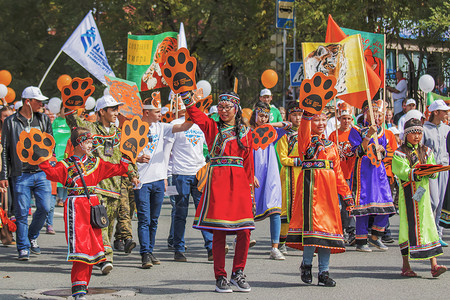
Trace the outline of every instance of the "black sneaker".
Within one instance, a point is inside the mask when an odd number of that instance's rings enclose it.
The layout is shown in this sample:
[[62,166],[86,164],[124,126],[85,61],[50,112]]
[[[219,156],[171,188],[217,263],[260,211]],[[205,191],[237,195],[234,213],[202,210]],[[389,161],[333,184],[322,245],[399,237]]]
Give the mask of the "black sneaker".
[[251,287],[250,286],[246,281],[246,277],[243,272],[242,270],[237,270],[237,271],[233,273],[231,277],[230,282],[231,283],[237,287],[239,291],[244,292],[249,292],[251,291]]
[[174,254],[174,260],[178,262],[186,262],[187,260],[187,259],[183,252],[177,251]]
[[301,275],[301,279],[304,283],[311,284],[312,282],[312,265],[305,265],[302,263],[300,267]]
[[142,268],[144,269],[148,269],[152,267],[153,265],[151,261],[150,254],[151,253],[144,253],[140,256],[142,256],[141,260],[142,262]]
[[329,276],[329,272],[327,271],[323,271],[325,272],[320,273],[318,277],[318,285],[321,286],[330,287],[334,287],[336,286],[336,282],[332,279]]
[[41,251],[36,239],[32,239],[31,241],[30,239],[30,249],[32,253],[37,255],[41,254]]
[[103,262],[99,264],[99,265],[101,269],[102,274],[104,275],[108,275],[111,271],[113,268],[113,264],[111,262],[105,261],[107,262]]
[[233,292],[228,281],[224,276],[220,276],[216,281],[216,284],[215,291],[221,293],[231,293]]
[[28,249],[21,249],[23,250],[19,250],[18,260],[21,261],[28,261],[30,257],[30,253]]
[[207,250],[208,254],[208,261],[213,261],[213,253],[212,249],[209,249]]
[[389,243],[394,243],[394,238],[393,240],[392,236],[389,235],[389,236],[384,235],[381,239],[383,243],[386,243],[391,244]]
[[355,233],[349,233],[348,238],[348,245],[353,246],[356,244],[356,238]]
[[154,253],[149,253],[150,258],[153,265],[160,265],[160,260],[156,258],[153,254]]
[[374,246],[380,250],[383,251],[387,251],[388,249],[388,247],[384,245],[381,241],[382,240],[378,238],[377,240],[373,240],[372,238],[368,238],[368,243]]
[[115,240],[113,244],[115,250],[119,252],[124,252],[125,250],[125,245],[123,240]]
[[129,239],[125,239],[124,242],[124,251],[126,254],[130,254],[132,250],[136,247],[136,242],[134,242],[131,238]]

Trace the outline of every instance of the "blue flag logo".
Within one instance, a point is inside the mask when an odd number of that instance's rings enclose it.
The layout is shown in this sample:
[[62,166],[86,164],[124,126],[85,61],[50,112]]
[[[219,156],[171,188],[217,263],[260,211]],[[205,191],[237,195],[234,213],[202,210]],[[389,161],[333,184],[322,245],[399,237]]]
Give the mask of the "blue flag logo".
[[92,27],[88,30],[83,34],[82,33],[80,38],[84,48],[84,52],[86,53],[88,49],[95,41],[96,35],[95,31],[95,27]]

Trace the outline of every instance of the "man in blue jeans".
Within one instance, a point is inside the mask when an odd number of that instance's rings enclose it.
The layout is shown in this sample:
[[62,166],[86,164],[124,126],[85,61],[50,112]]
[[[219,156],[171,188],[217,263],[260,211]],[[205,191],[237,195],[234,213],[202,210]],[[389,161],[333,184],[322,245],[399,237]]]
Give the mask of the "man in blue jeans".
[[[30,251],[35,254],[41,253],[37,240],[40,231],[44,224],[50,209],[51,189],[50,181],[46,179],[44,172],[37,166],[22,162],[18,157],[16,150],[16,145],[19,140],[20,133],[25,130],[29,132],[33,127],[53,135],[51,122],[48,116],[43,113],[44,101],[49,99],[43,95],[38,87],[31,86],[24,89],[22,96],[23,105],[16,113],[5,119],[2,131],[2,145],[4,150],[2,153],[2,167],[0,175],[0,187],[7,188],[9,176],[11,179],[14,196],[14,204],[17,229],[16,233],[17,247],[19,253],[18,260],[29,260]],[[32,191],[34,195],[36,204],[36,210],[33,216],[31,224],[28,227],[28,213],[31,206],[31,195]]]
[[[188,261],[185,255],[185,240],[184,240],[186,221],[188,213],[190,195],[192,196],[194,203],[196,209],[202,195],[197,187],[198,181],[196,177],[197,172],[205,165],[205,159],[203,153],[204,135],[198,125],[194,124],[189,130],[173,134],[170,162],[173,183],[176,187],[178,193],[175,197],[175,213],[173,219],[173,232],[174,260],[180,262]],[[208,260],[212,260],[212,233],[206,231],[202,231],[204,242],[204,246],[208,253]],[[179,111],[181,117],[171,122],[171,124],[175,125],[184,123],[185,106],[180,104]]]
[[151,97],[144,100],[142,121],[149,123],[149,128],[148,135],[149,141],[147,145],[138,156],[137,161],[138,170],[141,183],[135,193],[135,199],[138,218],[138,233],[140,244],[140,251],[142,262],[142,268],[147,269],[155,265],[159,265],[160,261],[154,256],[153,252],[158,221],[164,197],[165,187],[165,182],[167,178],[167,163],[164,153],[164,138],[176,132],[187,130],[193,123],[185,123],[177,125],[167,124],[159,122],[161,118],[161,106],[159,92],[154,92]]

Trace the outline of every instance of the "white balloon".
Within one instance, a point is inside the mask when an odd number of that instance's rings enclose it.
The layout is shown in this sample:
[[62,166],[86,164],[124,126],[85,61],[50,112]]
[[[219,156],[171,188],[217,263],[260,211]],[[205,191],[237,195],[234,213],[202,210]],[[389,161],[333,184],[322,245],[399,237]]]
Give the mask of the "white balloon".
[[162,113],[163,115],[169,111],[170,110],[166,107],[162,107],[161,111],[161,115]]
[[434,89],[435,85],[435,82],[432,76],[427,74],[424,75],[419,78],[419,87],[422,91],[426,93],[430,92]]
[[49,101],[48,105],[47,105],[50,112],[54,114],[56,114],[60,112],[61,108],[62,101],[60,98],[56,97],[52,97]]
[[0,84],[0,98],[2,98],[6,97],[6,96],[8,92],[7,88],[4,84]]
[[208,81],[204,80],[199,80],[201,81],[197,82],[197,89],[202,88],[203,90],[203,96],[206,97],[210,95],[211,91],[212,88],[210,83]]
[[109,91],[109,87],[106,87],[103,94],[105,95],[103,96],[110,95]]
[[87,101],[86,99],[85,108],[87,110],[91,110],[95,107],[96,103],[96,100],[92,97],[88,97]]

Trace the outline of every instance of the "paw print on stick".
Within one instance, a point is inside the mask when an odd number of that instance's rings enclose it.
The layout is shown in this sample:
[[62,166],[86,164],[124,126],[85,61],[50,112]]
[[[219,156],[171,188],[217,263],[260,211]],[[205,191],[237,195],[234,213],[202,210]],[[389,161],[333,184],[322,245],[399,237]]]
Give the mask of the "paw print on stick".
[[163,114],[161,118],[161,122],[165,123],[169,123],[173,121],[175,118],[175,114],[173,112],[169,111],[164,114]]
[[162,68],[163,76],[166,81],[174,93],[177,94],[188,91],[194,90],[196,89],[195,74],[197,62],[195,58],[190,56],[189,51],[185,48],[180,48],[177,52],[173,51],[168,53],[166,61]]
[[84,107],[86,102],[87,98],[92,95],[96,88],[93,85],[93,78],[83,78],[85,79],[78,78],[74,78],[69,85],[63,87],[62,92],[62,100],[63,106],[69,109],[73,110]]
[[132,120],[128,120],[124,122],[122,129],[120,144],[120,151],[124,154],[128,155],[133,163],[137,163],[136,162],[137,155],[144,149],[148,142],[147,132],[148,134],[148,124],[142,121],[139,117],[135,116]]
[[328,102],[332,100],[337,94],[337,90],[335,89],[336,79],[334,76],[327,76],[320,72],[319,72],[314,75],[312,79],[304,79],[300,88],[300,93],[299,106],[310,113],[317,114],[321,112]]
[[[200,99],[197,101],[196,101],[195,105],[199,110],[203,112],[207,112],[213,101],[211,95],[208,96],[208,97],[201,99]],[[192,122],[192,120],[189,116],[187,111],[186,113],[186,121]]]
[[24,131],[20,134],[19,139],[16,146],[16,151],[20,160],[27,163],[31,165],[38,165],[43,162],[51,158],[53,154],[53,149],[55,145],[54,138],[49,134],[45,132],[41,132],[39,129],[33,128],[28,132]]
[[276,140],[277,136],[276,129],[275,131],[274,127],[268,124],[265,124],[258,127],[252,132],[253,144],[253,148],[254,150],[258,150],[259,148],[263,149],[267,148],[267,146]]

